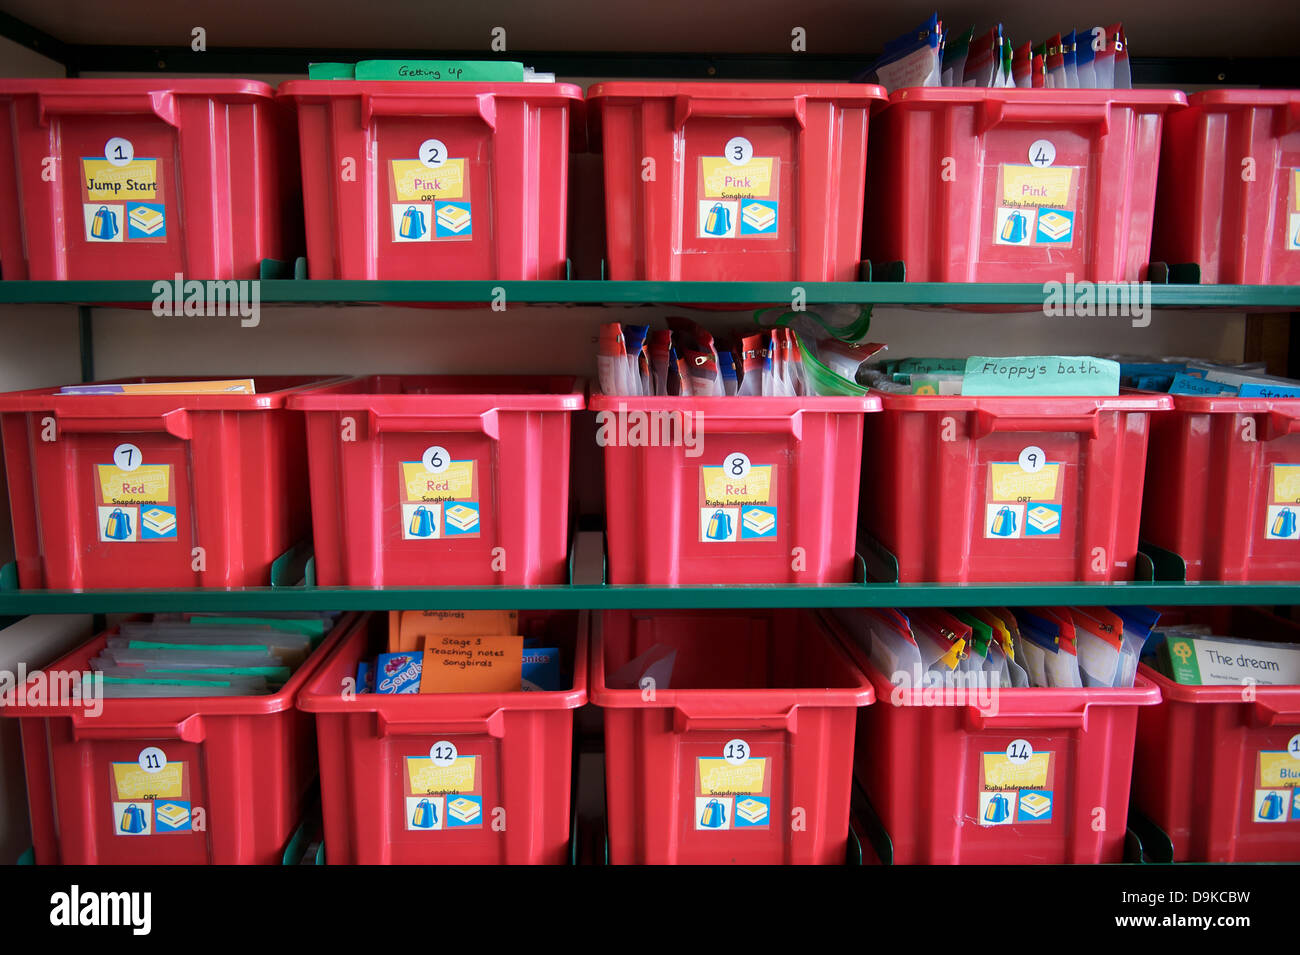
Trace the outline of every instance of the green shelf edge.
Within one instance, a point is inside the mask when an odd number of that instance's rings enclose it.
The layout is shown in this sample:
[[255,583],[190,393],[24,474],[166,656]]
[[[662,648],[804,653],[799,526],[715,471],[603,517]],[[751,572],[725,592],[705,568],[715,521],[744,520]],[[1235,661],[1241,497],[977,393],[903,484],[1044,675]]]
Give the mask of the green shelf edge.
[[642,586],[584,586],[351,589],[347,588],[253,588],[226,591],[206,590],[0,591],[0,614],[326,610],[384,610],[419,608],[490,609],[505,606],[521,609],[634,609],[892,607],[1010,605],[1274,605],[1300,604],[1300,583],[1233,584],[1136,582],[1117,584],[856,584],[811,586],[763,585],[665,588]]
[[[765,304],[791,301],[795,288],[801,288],[808,304],[868,304],[910,306],[1043,306],[1043,283],[779,282],[653,282],[581,280],[563,281],[377,281],[268,279],[260,281],[260,300],[262,304],[488,303],[503,289],[507,304]],[[0,281],[0,304],[149,304],[156,298],[152,281],[10,281]],[[1284,311],[1300,309],[1300,286],[1167,285],[1151,284],[1152,307],[1226,310],[1273,309]]]

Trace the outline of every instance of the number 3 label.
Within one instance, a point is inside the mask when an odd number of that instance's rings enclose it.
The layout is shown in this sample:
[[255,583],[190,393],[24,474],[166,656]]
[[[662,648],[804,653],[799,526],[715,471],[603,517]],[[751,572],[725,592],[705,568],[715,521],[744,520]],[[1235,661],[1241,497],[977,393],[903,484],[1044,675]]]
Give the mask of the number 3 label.
[[727,142],[724,150],[725,158],[733,165],[742,166],[748,163],[753,156],[753,145],[746,137],[734,137]]

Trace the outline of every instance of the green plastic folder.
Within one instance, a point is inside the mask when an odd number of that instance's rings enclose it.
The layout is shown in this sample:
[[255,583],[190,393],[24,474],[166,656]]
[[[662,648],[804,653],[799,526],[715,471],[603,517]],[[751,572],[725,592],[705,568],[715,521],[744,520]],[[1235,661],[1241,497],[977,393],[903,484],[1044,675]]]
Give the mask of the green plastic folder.
[[963,396],[1114,396],[1119,394],[1119,364],[1114,361],[1086,356],[1035,356],[993,357],[978,356],[967,359],[962,391]]
[[308,78],[314,80],[348,80],[355,79],[355,68],[353,64],[337,63],[310,63],[308,70]]
[[355,67],[355,78],[359,81],[431,81],[454,82],[523,82],[524,68],[522,62],[502,61],[421,60],[368,60],[358,62]]

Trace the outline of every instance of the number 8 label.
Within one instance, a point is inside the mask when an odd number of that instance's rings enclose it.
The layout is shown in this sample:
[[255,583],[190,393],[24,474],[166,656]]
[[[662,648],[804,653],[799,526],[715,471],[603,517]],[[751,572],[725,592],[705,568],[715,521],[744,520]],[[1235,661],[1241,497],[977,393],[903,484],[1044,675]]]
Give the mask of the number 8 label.
[[742,452],[733,452],[726,455],[724,461],[724,470],[727,477],[738,479],[746,477],[751,469],[750,459]]

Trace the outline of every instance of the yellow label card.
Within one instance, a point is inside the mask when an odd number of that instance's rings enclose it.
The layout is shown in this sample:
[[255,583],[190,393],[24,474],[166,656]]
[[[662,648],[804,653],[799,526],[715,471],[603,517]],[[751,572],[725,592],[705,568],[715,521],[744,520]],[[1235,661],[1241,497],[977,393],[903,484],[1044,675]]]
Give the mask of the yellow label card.
[[751,466],[749,473],[742,478],[730,476],[722,466],[702,466],[705,506],[729,504],[762,504],[769,503],[771,492],[772,465],[759,466]]
[[771,157],[763,158],[754,157],[742,165],[734,165],[724,157],[701,157],[704,198],[772,198],[772,176],[774,161]]
[[152,503],[167,503],[170,498],[170,465],[142,465],[131,471],[125,471],[114,465],[97,465],[103,504]]
[[447,159],[439,168],[429,168],[417,159],[391,161],[395,197],[399,201],[432,201],[436,199],[458,199],[463,197],[465,181],[464,171],[465,159]]
[[739,765],[733,765],[721,758],[700,758],[698,762],[699,770],[700,793],[704,795],[727,794],[755,794],[764,792],[766,764],[766,758],[751,758]]
[[991,464],[992,500],[1000,502],[1026,501],[1030,500],[1051,502],[1056,499],[1060,464],[1046,464],[1037,472],[1024,471],[1017,462]]
[[1260,752],[1260,786],[1267,788],[1287,788],[1300,786],[1300,761],[1284,751],[1276,752]]
[[477,756],[460,756],[449,766],[438,766],[428,757],[407,757],[406,761],[411,793],[418,794],[451,793],[473,792],[475,788],[476,764]]
[[137,763],[115,762],[112,766],[118,799],[123,800],[155,798],[183,798],[183,788],[184,762],[170,762],[157,772],[151,773],[145,772]]
[[1296,212],[1300,212],[1300,168],[1294,168],[1292,171],[1292,187],[1291,191],[1292,197],[1292,211]]
[[436,473],[428,471],[422,462],[402,462],[402,470],[406,493],[406,500],[430,502],[473,499],[475,461],[451,461],[444,471]]
[[1051,757],[1051,752],[1035,752],[1023,763],[1018,764],[1011,761],[1005,753],[982,753],[985,789],[1047,789]]
[[1039,168],[1027,165],[1002,165],[1003,201],[1004,205],[1065,207],[1069,205],[1074,171],[1072,167],[1055,167]]
[[122,166],[115,166],[104,159],[82,158],[83,180],[87,201],[122,201],[126,200],[157,201],[159,196],[156,159],[136,159]]
[[1286,465],[1274,464],[1273,469],[1273,503],[1300,503],[1300,465]]

